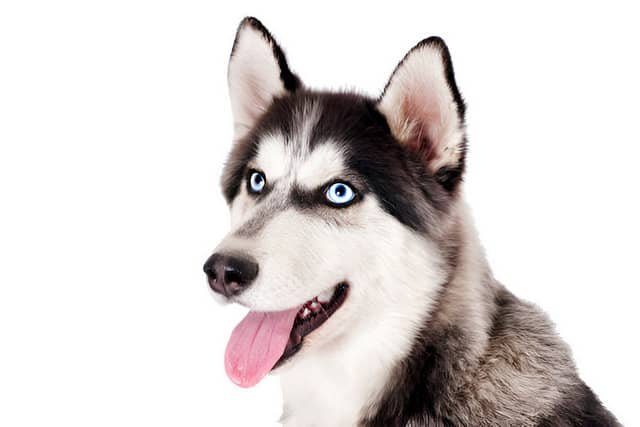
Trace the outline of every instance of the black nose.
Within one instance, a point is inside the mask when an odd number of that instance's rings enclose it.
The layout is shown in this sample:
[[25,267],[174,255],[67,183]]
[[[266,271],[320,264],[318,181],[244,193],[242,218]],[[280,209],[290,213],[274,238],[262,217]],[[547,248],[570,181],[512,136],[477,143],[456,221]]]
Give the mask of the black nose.
[[238,294],[248,287],[258,275],[258,264],[249,258],[215,253],[205,262],[203,269],[207,275],[209,284],[213,291],[228,297]]

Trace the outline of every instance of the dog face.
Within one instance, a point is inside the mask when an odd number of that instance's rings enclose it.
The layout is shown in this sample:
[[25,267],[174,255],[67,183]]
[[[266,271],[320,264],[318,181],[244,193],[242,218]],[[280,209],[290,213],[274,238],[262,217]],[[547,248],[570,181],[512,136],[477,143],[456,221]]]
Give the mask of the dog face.
[[225,363],[230,378],[241,386],[252,386],[275,367],[290,367],[312,354],[327,351],[375,332],[388,345],[408,347],[412,330],[418,327],[446,278],[450,245],[443,237],[454,221],[465,155],[464,106],[454,80],[448,49],[439,38],[426,39],[411,50],[398,66],[378,101],[357,94],[317,92],[304,88],[299,78],[291,72],[281,49],[259,21],[247,17],[239,27],[229,65],[229,85],[236,140],[223,174],[223,190],[231,210],[231,229],[204,266],[212,288],[223,300],[242,304],[252,311],[234,330],[227,351]]

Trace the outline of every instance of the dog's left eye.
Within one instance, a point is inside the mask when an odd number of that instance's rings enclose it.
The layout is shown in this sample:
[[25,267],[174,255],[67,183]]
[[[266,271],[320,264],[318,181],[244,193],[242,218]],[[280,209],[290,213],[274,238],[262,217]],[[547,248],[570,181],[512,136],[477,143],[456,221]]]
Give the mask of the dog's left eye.
[[354,190],[347,184],[342,182],[336,182],[329,186],[329,187],[326,191],[326,198],[330,203],[335,205],[344,206],[348,204],[354,200],[356,195]]
[[250,173],[248,181],[248,187],[250,192],[256,194],[261,193],[266,183],[266,179],[263,173],[256,171]]

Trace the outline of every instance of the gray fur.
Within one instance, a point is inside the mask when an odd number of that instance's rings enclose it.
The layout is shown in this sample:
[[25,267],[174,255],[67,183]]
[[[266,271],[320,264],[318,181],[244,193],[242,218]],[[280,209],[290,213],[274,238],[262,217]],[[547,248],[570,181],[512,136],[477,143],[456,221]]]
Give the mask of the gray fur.
[[[417,334],[411,354],[396,367],[386,390],[363,411],[361,425],[384,426],[532,426],[545,425],[551,419],[560,426],[618,426],[618,422],[601,404],[579,377],[568,346],[561,340],[548,316],[539,307],[517,298],[493,277],[476,237],[476,233],[469,221],[462,216],[447,226],[443,224],[444,235],[451,241],[446,245],[460,249],[450,267],[447,283],[442,286],[437,303],[423,329]],[[407,403],[406,392],[425,400],[421,404]],[[464,212],[463,200],[458,200],[458,212]]]

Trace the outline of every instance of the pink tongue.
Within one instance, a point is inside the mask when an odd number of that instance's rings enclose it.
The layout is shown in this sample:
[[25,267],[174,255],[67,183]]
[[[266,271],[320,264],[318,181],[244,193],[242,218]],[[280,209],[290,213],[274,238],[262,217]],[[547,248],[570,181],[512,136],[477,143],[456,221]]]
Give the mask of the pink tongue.
[[256,385],[274,366],[284,352],[299,308],[276,312],[258,312],[250,311],[246,317],[235,327],[228,342],[225,354],[225,367],[227,375],[236,384],[242,387],[250,387]]

